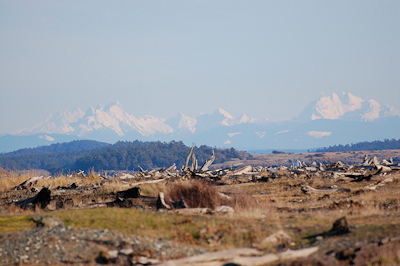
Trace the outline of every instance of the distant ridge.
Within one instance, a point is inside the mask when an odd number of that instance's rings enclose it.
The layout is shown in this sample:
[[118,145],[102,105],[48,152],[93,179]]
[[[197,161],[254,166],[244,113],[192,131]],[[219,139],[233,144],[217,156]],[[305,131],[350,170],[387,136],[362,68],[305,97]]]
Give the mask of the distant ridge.
[[28,148],[20,149],[6,154],[9,155],[36,155],[53,153],[66,152],[73,152],[78,151],[91,150],[111,145],[110,144],[96,141],[92,140],[73,140],[75,141],[61,143],[57,143],[49,145],[41,146],[34,148]]
[[336,145],[323,148],[316,149],[315,152],[333,152],[354,151],[366,151],[381,150],[385,150],[400,149],[400,139],[396,140],[396,139],[386,139],[382,141],[377,140],[370,142],[361,142],[353,144],[340,145]]
[[[85,113],[79,109],[65,111],[51,115],[43,122],[30,129],[21,130],[12,135],[0,136],[0,152],[6,152],[22,148],[80,139],[90,139],[103,142],[112,143],[119,141],[181,141],[187,145],[194,143],[224,148],[232,147],[242,150],[288,149],[303,150],[312,149],[318,147],[325,147],[339,143],[351,143],[384,139],[400,138],[400,111],[371,99],[365,100],[350,93],[341,92],[328,95],[323,95],[311,103],[295,118],[286,121],[262,120],[249,117],[245,114],[238,117],[221,108],[210,114],[200,114],[194,118],[182,113],[173,118],[160,118],[150,115],[138,117],[125,111],[118,101],[105,106],[90,107]],[[271,117],[271,114],[260,114],[259,117]]]

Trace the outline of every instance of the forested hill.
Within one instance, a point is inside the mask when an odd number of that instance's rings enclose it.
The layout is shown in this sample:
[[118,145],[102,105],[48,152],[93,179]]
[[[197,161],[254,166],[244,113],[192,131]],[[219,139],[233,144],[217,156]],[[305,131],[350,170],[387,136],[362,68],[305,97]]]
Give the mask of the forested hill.
[[45,146],[41,146],[36,148],[28,148],[22,149],[12,152],[4,154],[8,156],[21,155],[36,155],[52,153],[69,152],[87,150],[92,150],[98,148],[100,148],[111,145],[110,144],[102,142],[91,140],[77,140],[69,142],[63,143],[58,143]]
[[[189,152],[190,148],[182,143],[173,141],[169,143],[157,142],[144,142],[137,141],[133,142],[118,142],[97,152],[88,154],[78,159],[72,168],[73,170],[93,168],[95,171],[104,170],[138,170],[139,165],[143,168],[148,170],[163,167],[167,167],[174,163],[176,164],[178,168],[185,164],[186,158]],[[238,151],[232,148],[230,149],[214,149],[216,159],[214,163],[224,162],[233,158],[243,159],[249,155],[245,152]],[[194,153],[200,164],[204,163],[206,159],[210,159],[213,148],[204,145],[199,147],[194,147]]]
[[[189,152],[190,148],[182,143],[173,141],[169,143],[161,142],[143,142],[139,141],[129,142],[118,142],[112,145],[104,143],[87,141],[75,141],[67,143],[54,144],[33,149],[25,149],[10,153],[0,154],[0,167],[10,171],[28,169],[43,169],[49,171],[54,174],[57,173],[83,170],[87,171],[91,169],[96,171],[107,170],[138,170],[138,165],[147,170],[162,167],[167,167],[174,163],[179,167],[185,164],[186,157]],[[242,159],[250,155],[245,152],[238,151],[233,149],[214,149],[216,158],[216,162],[223,162],[235,158]],[[195,147],[194,152],[200,164],[211,157],[213,148],[206,146]]]
[[364,151],[379,150],[383,150],[400,149],[400,139],[396,140],[397,139],[386,139],[383,141],[361,142],[353,144],[341,145],[336,145],[318,149],[314,151],[317,152],[331,152],[352,151]]
[[13,152],[0,154],[0,167],[11,171],[15,170],[36,169],[43,169],[53,173],[65,169],[69,169],[75,162],[79,158],[98,149],[100,149],[110,145],[110,144],[89,140],[77,140],[72,142],[52,144],[47,146],[42,146],[34,148],[21,149]]

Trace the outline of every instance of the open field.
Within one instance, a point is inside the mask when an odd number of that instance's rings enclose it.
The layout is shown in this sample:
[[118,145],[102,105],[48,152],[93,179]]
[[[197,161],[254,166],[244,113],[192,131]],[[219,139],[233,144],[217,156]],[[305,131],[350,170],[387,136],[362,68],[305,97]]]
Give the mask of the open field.
[[[220,170],[220,165],[213,165],[213,171],[152,171],[114,177],[105,177],[98,174],[64,176],[34,179],[35,175],[16,175],[2,170],[0,179],[1,201],[0,210],[0,260],[2,264],[26,264],[114,263],[126,265],[164,264],[169,265],[223,265],[230,262],[242,265],[400,265],[400,167],[396,164],[382,159],[399,158],[400,151],[395,151],[369,152],[369,159],[376,155],[378,160],[363,164],[365,152],[309,154],[279,154],[255,155],[251,161],[230,162],[234,166],[246,166],[240,169]],[[297,159],[302,162],[306,162],[307,166],[292,168],[269,166],[290,164]],[[38,199],[43,187],[48,187],[48,198]],[[327,163],[311,165],[313,161]]]

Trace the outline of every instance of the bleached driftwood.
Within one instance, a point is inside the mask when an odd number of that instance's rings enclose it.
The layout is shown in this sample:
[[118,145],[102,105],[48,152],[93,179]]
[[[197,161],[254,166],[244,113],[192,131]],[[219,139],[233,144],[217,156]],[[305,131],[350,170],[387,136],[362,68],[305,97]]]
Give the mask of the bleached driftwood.
[[218,261],[227,261],[231,259],[236,256],[248,256],[261,255],[262,253],[256,249],[252,248],[236,248],[238,249],[220,251],[214,252],[210,252],[185,258],[174,260],[166,261],[163,265],[167,266],[190,265],[194,265],[202,263],[203,265],[207,262]]
[[374,190],[378,187],[384,186],[385,185],[390,182],[392,182],[398,179],[399,177],[400,176],[392,175],[390,176],[389,176],[383,180],[379,181],[374,184],[371,184],[364,187],[363,189],[370,190]]
[[163,192],[159,192],[158,198],[156,204],[157,210],[162,209],[171,209],[171,206],[166,203],[165,200],[165,196]]
[[161,265],[169,266],[192,265],[220,265],[228,262],[237,264],[242,265],[263,265],[281,260],[285,260],[303,257],[306,257],[314,253],[318,250],[318,247],[312,247],[299,250],[288,250],[280,253],[274,254],[266,254],[262,255],[262,253],[256,249],[250,248],[241,248],[230,250],[214,252],[205,253],[203,254],[181,259],[167,261]]
[[313,188],[310,186],[306,185],[301,188],[302,192],[306,194],[328,194],[336,192],[350,192],[350,189],[348,189],[336,187],[324,189],[317,189]]
[[212,214],[214,213],[212,209],[208,208],[184,208],[182,209],[178,209],[174,210],[178,213],[183,214]]
[[232,262],[241,265],[263,265],[281,260],[286,260],[298,258],[307,257],[311,255],[317,251],[319,247],[309,247],[311,248],[307,248],[298,250],[288,250],[280,253],[274,254],[267,254],[262,256],[256,257],[258,256],[248,257],[235,257]]
[[249,172],[252,172],[253,167],[250,165],[243,167],[234,171],[228,173],[227,175],[232,176],[245,174]]
[[209,170],[210,165],[214,162],[215,158],[214,150],[212,150],[212,155],[210,159],[208,160],[206,160],[206,161],[202,167],[200,168],[200,172],[205,172]]
[[30,189],[35,185],[36,185],[39,180],[46,179],[44,176],[38,176],[36,177],[32,177],[11,189],[14,190],[21,190]]
[[[185,171],[189,170],[189,162],[192,157],[193,152],[194,148],[194,144],[193,143],[191,148],[192,149],[190,149],[188,154],[186,158],[185,165],[182,167],[182,171]],[[192,163],[193,165],[193,162]]]

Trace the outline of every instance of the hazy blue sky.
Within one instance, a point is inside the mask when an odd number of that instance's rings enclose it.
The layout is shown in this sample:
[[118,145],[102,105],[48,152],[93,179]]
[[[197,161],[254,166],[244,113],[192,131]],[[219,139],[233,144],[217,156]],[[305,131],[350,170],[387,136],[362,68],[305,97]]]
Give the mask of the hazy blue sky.
[[204,0],[160,1],[0,1],[0,134],[31,126],[45,119],[50,113],[78,107],[82,109],[119,100],[126,111],[139,116],[149,114],[166,118],[174,117],[180,112],[194,117],[201,112],[211,113],[220,106],[235,115],[245,113],[255,118],[286,119],[296,116],[311,101],[319,97],[321,93],[348,92],[367,100],[371,98],[400,110],[400,0],[352,1],[267,1]]

